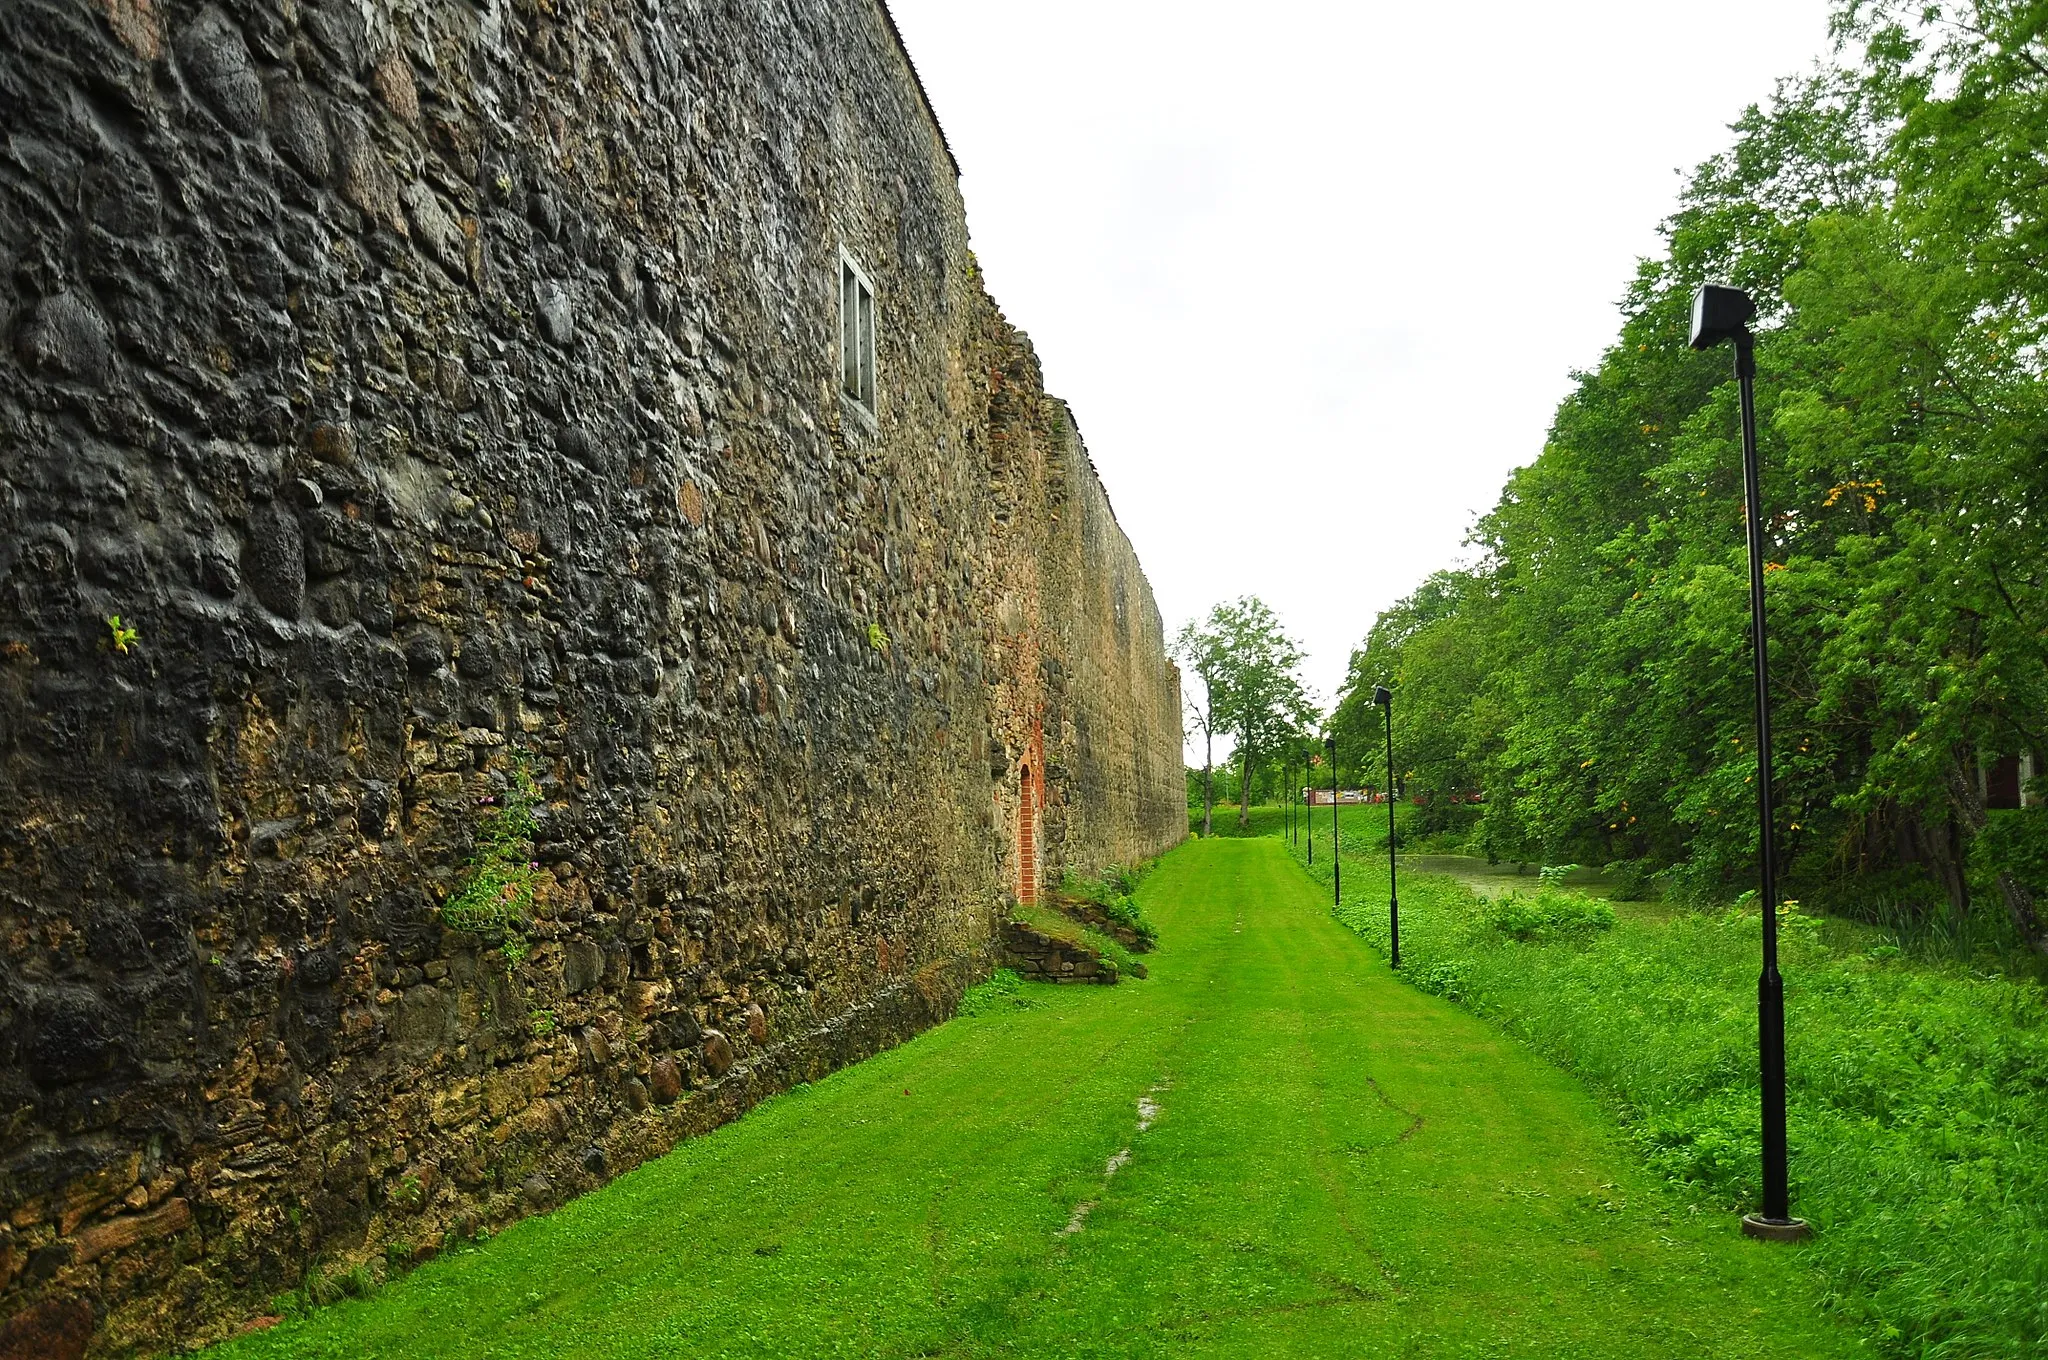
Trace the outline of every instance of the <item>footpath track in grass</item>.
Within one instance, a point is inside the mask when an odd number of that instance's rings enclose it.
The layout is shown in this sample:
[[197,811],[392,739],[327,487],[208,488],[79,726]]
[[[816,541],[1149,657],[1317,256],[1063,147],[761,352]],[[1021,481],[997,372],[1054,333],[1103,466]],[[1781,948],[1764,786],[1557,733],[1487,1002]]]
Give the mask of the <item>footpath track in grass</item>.
[[1163,939],[1149,979],[1112,988],[1037,988],[782,1098],[552,1214],[435,1261],[380,1290],[217,1349],[218,1360],[270,1357],[1240,1356],[1821,1357],[1855,1352],[1854,1337],[1815,1311],[1813,1278],[1793,1253],[1741,1240],[1731,1219],[1691,1216],[1638,1167],[1592,1100],[1573,1080],[1482,1021],[1394,980],[1272,838],[1195,841],[1165,858],[1138,894]]

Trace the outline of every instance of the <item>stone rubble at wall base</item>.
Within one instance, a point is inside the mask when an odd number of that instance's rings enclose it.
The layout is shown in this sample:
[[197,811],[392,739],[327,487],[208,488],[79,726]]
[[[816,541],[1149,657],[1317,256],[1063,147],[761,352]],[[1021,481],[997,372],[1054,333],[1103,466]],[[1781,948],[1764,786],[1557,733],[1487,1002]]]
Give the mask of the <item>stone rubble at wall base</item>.
[[1081,982],[1113,985],[1121,981],[1117,964],[1087,946],[1044,933],[1020,922],[1011,921],[1004,923],[1001,962],[1026,980],[1058,983]]

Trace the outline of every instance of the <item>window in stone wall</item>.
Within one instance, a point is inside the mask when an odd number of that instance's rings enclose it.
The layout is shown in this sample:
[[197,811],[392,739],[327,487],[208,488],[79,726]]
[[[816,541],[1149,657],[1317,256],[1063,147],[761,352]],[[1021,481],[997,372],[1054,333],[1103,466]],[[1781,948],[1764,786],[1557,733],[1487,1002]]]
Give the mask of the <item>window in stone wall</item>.
[[840,253],[840,366],[843,394],[871,426],[877,418],[875,336],[875,303],[872,283],[858,263],[843,248]]

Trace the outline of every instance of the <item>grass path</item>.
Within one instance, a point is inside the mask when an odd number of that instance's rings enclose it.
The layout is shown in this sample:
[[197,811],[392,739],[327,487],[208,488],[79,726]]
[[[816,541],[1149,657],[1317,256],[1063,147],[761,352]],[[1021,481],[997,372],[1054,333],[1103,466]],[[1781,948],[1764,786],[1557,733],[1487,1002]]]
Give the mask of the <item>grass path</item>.
[[1730,1221],[1689,1219],[1632,1162],[1590,1098],[1570,1079],[1476,1018],[1394,981],[1271,838],[1197,841],[1168,857],[1139,893],[1164,942],[1148,980],[1110,988],[1029,988],[1026,1007],[959,1019],[896,1050],[791,1094],[561,1210],[422,1268],[367,1300],[347,1302],[215,1351],[225,1357],[1239,1356],[1822,1357],[1856,1351],[1853,1338],[1815,1312],[1812,1277],[1793,1252],[1745,1242]]

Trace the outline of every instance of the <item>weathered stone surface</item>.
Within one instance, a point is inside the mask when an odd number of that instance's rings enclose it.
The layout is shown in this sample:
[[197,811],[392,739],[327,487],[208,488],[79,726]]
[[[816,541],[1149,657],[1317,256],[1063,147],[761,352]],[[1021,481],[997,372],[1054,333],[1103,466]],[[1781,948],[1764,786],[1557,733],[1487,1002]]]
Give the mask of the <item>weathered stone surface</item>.
[[203,102],[231,131],[250,137],[262,126],[264,110],[262,85],[241,32],[221,10],[209,7],[185,27],[176,44],[179,63],[188,82]]
[[[128,1353],[224,1334],[302,1277],[551,1205],[788,1085],[869,1055],[941,1019],[998,954],[1005,898],[1170,847],[1183,828],[1178,687],[1149,590],[1065,407],[1044,393],[1035,357],[980,287],[948,151],[882,11],[867,0],[480,6],[461,0],[9,0],[0,61],[15,168],[0,184],[0,697],[0,1354]],[[531,911],[512,937],[449,930],[439,916],[522,763],[538,783]],[[879,402],[872,422],[838,394],[839,251],[857,257],[877,286]]]
[[94,1330],[94,1313],[89,1303],[77,1297],[59,1297],[32,1304],[0,1324],[0,1360],[78,1360],[85,1355]]
[[114,364],[112,338],[107,323],[91,300],[78,289],[64,289],[36,303],[30,319],[21,329],[16,350],[25,367],[49,376],[70,379],[97,386],[106,384],[111,378]]
[[715,1030],[707,1032],[702,1047],[704,1060],[712,1076],[722,1078],[735,1062],[735,1052],[729,1040],[721,1033]]
[[655,1062],[650,1070],[649,1085],[651,1094],[655,1104],[664,1105],[673,1103],[682,1091],[682,1077],[680,1065],[672,1057],[663,1057]]
[[125,1215],[98,1224],[78,1234],[74,1260],[81,1264],[88,1263],[108,1254],[148,1240],[178,1233],[191,1224],[192,1214],[188,1201],[180,1198],[170,1200],[155,1210]]

